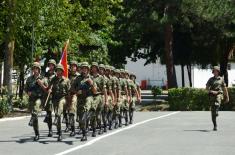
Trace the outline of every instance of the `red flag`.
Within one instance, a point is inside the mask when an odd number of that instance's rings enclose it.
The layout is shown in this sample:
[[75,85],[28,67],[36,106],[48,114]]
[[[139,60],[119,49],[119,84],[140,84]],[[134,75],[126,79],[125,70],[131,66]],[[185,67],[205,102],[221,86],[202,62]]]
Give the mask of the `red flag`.
[[69,40],[65,43],[65,47],[64,45],[62,56],[60,60],[60,64],[62,64],[64,68],[64,72],[63,76],[67,78],[68,78],[68,70],[67,55],[67,47],[68,49]]

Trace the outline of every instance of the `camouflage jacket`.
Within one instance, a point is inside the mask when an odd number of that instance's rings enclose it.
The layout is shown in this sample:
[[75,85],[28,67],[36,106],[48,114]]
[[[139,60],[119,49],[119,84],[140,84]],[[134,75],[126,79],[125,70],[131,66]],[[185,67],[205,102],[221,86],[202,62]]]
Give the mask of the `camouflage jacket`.
[[223,94],[223,88],[226,86],[223,78],[219,76],[220,77],[211,77],[208,81],[206,85],[209,89],[209,90],[216,91],[217,91],[221,94]]
[[97,86],[97,94],[102,94],[106,88],[106,81],[104,77],[104,76],[98,74],[95,76],[91,76],[91,78]]
[[37,82],[38,79],[42,80],[43,84],[46,86],[48,86],[47,80],[40,75],[36,78],[33,74],[32,76],[28,77],[26,81],[25,87],[25,91],[28,93],[29,92],[31,92],[31,96],[29,97],[42,97],[45,93],[42,88]]
[[57,100],[62,98],[63,97],[67,96],[69,92],[70,88],[70,83],[69,79],[65,78],[66,77],[59,78],[56,76],[54,77],[53,77],[49,85],[49,87],[52,87],[52,100]]

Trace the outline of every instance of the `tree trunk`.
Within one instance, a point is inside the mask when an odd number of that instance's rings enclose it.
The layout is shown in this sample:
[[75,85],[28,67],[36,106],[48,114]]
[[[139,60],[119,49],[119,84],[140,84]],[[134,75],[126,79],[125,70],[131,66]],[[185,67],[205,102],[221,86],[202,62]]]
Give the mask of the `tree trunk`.
[[174,70],[173,54],[172,50],[173,36],[173,26],[171,24],[167,24],[165,27],[165,45],[166,61],[167,78],[168,82],[168,88],[173,88],[177,87],[176,76]]
[[187,68],[189,80],[190,87],[192,87],[192,77],[191,64],[187,65]]
[[168,20],[165,25],[165,48],[166,66],[167,74],[168,88],[176,88],[177,86],[177,84],[176,77],[174,69],[173,54],[172,48],[173,46],[173,26],[171,22],[170,20],[169,22],[170,12],[170,4],[167,4],[165,7],[164,11],[164,15]]
[[22,100],[23,99],[24,85],[24,67],[21,66],[20,69],[19,83],[19,96]]
[[185,83],[184,72],[184,66],[185,65],[181,64],[181,69],[182,83],[182,87],[185,87]]
[[15,18],[15,6],[16,0],[8,0],[7,3],[8,14],[7,18],[6,29],[6,33],[4,39],[5,39],[4,56],[4,73],[3,86],[6,86],[7,88],[9,99],[9,103],[11,109],[12,107],[12,86],[12,77],[13,59],[13,54],[15,45],[14,28],[15,22],[14,24]]
[[0,94],[2,94],[2,63],[0,61]]

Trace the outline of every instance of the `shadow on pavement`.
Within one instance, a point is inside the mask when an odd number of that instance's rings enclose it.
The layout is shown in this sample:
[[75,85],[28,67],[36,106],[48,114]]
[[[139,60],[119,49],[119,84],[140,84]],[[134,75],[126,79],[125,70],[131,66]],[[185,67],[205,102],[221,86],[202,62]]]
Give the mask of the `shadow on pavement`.
[[211,132],[211,130],[185,130],[183,131],[194,132]]

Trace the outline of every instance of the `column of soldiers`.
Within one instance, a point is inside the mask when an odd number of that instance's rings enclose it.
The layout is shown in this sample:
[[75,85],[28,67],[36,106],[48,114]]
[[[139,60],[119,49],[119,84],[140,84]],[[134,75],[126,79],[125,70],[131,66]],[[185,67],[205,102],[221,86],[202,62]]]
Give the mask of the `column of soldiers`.
[[[62,141],[62,123],[66,123],[66,128],[64,132],[70,132],[70,136],[76,136],[75,128],[76,129],[75,125],[78,121],[80,131],[82,135],[81,141],[87,141],[87,134],[91,129],[92,133],[92,137],[96,137],[97,134],[101,135],[108,130],[112,130],[114,128],[122,127],[123,123],[123,118],[126,126],[133,123],[133,116],[135,108],[135,104],[141,102],[140,87],[135,81],[136,77],[135,75],[125,70],[121,69],[120,70],[110,66],[101,64],[94,62],[90,65],[86,62],[78,63],[75,61],[71,61],[69,78],[65,78],[63,75],[64,69],[61,64],[56,64],[55,60],[51,59],[48,63],[48,67],[49,69],[43,77],[41,74],[41,66],[38,62],[33,63],[32,70],[33,75],[27,78],[25,90],[29,97],[29,107],[32,116],[28,125],[33,126],[35,134],[34,141],[38,141],[40,137],[39,134],[38,115],[43,108],[47,112],[44,122],[48,124],[48,137],[53,137],[52,125],[55,125],[57,129],[58,141]],[[56,113],[53,121],[52,119],[52,112]]]

